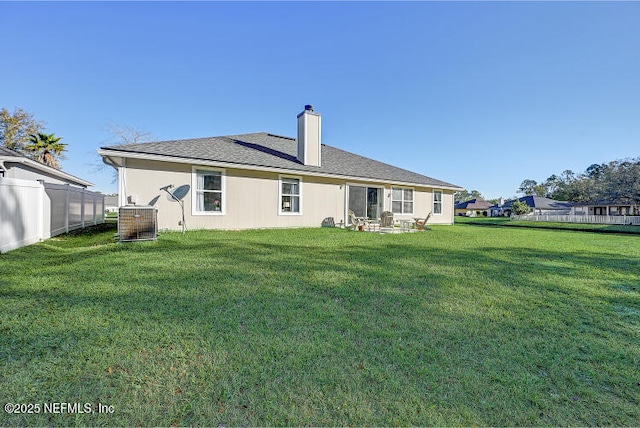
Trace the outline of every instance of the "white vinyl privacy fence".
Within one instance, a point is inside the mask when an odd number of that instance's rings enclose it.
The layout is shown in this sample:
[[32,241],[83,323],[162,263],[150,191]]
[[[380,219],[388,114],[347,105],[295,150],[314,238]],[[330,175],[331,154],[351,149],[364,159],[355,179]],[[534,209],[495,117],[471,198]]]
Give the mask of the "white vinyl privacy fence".
[[104,195],[69,185],[61,185],[20,179],[0,178],[0,253],[8,251],[46,239],[76,229],[104,222]]
[[640,216],[625,216],[589,215],[528,215],[511,216],[513,220],[519,220],[543,222],[557,222],[578,223],[601,224],[624,225],[640,225]]

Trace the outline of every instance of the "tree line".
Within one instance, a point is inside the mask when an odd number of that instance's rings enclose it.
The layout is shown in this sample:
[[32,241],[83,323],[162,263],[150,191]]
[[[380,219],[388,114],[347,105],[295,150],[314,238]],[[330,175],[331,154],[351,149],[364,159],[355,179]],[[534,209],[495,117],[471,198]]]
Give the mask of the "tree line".
[[553,174],[543,182],[539,183],[531,179],[524,179],[517,192],[527,195],[534,195],[559,200],[574,202],[600,202],[605,201],[614,203],[633,204],[640,204],[640,158],[630,158],[599,164],[592,164],[583,173],[577,174],[570,170],[566,170],[559,175]]
[[481,193],[477,190],[472,190],[470,191],[466,189],[454,193],[454,199],[455,203],[464,202],[473,199],[478,199],[482,200],[484,199]]
[[[570,170],[566,170],[558,175],[553,174],[544,181],[540,183],[532,179],[524,179],[516,192],[528,196],[540,196],[562,201],[591,203],[602,202],[607,202],[625,204],[640,204],[640,157],[612,161],[605,163],[591,165],[582,173],[577,174]],[[478,190],[464,190],[454,193],[455,203],[463,202],[473,199],[485,199]],[[495,199],[489,202],[497,203]]]
[[60,169],[59,159],[64,159],[64,154],[67,144],[60,142],[62,138],[57,136],[43,132],[44,123],[35,119],[33,114],[17,108],[12,112],[3,107],[0,111],[0,145],[24,155],[39,162],[54,168]]

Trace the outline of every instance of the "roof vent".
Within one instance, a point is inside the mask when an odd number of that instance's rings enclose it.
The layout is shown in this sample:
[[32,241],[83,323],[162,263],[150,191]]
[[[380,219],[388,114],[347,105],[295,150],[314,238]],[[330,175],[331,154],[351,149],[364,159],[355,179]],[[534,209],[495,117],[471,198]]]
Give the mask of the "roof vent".
[[314,111],[313,105],[305,105],[304,108],[306,111],[312,111],[310,112]]

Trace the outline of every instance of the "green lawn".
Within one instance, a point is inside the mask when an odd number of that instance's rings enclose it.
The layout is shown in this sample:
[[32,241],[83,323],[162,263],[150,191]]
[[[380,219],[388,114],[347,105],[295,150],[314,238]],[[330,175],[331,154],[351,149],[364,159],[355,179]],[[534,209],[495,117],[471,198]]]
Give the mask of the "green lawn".
[[456,224],[466,224],[492,226],[525,227],[530,228],[553,229],[558,229],[589,232],[602,233],[633,234],[640,234],[640,226],[624,225],[598,224],[558,222],[543,222],[520,220],[514,221],[507,217],[470,217],[458,216],[454,218]]
[[113,406],[113,413],[17,415],[0,411],[0,426],[29,425],[161,425],[253,426],[276,425],[379,425],[640,426],[640,237],[533,229],[482,227],[461,224],[410,234],[384,235],[329,229],[271,230],[232,232],[196,231],[161,235],[157,242],[114,244],[112,230],[62,237],[0,255],[0,404],[61,402]]

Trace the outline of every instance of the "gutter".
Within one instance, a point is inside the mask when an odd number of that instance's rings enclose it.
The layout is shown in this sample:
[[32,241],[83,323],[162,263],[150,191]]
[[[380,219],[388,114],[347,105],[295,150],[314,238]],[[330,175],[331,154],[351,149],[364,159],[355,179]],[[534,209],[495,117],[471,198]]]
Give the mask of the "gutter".
[[96,151],[102,156],[103,163],[107,165],[112,167],[117,170],[119,167],[123,166],[123,162],[117,162],[110,156],[101,153],[101,150]]

